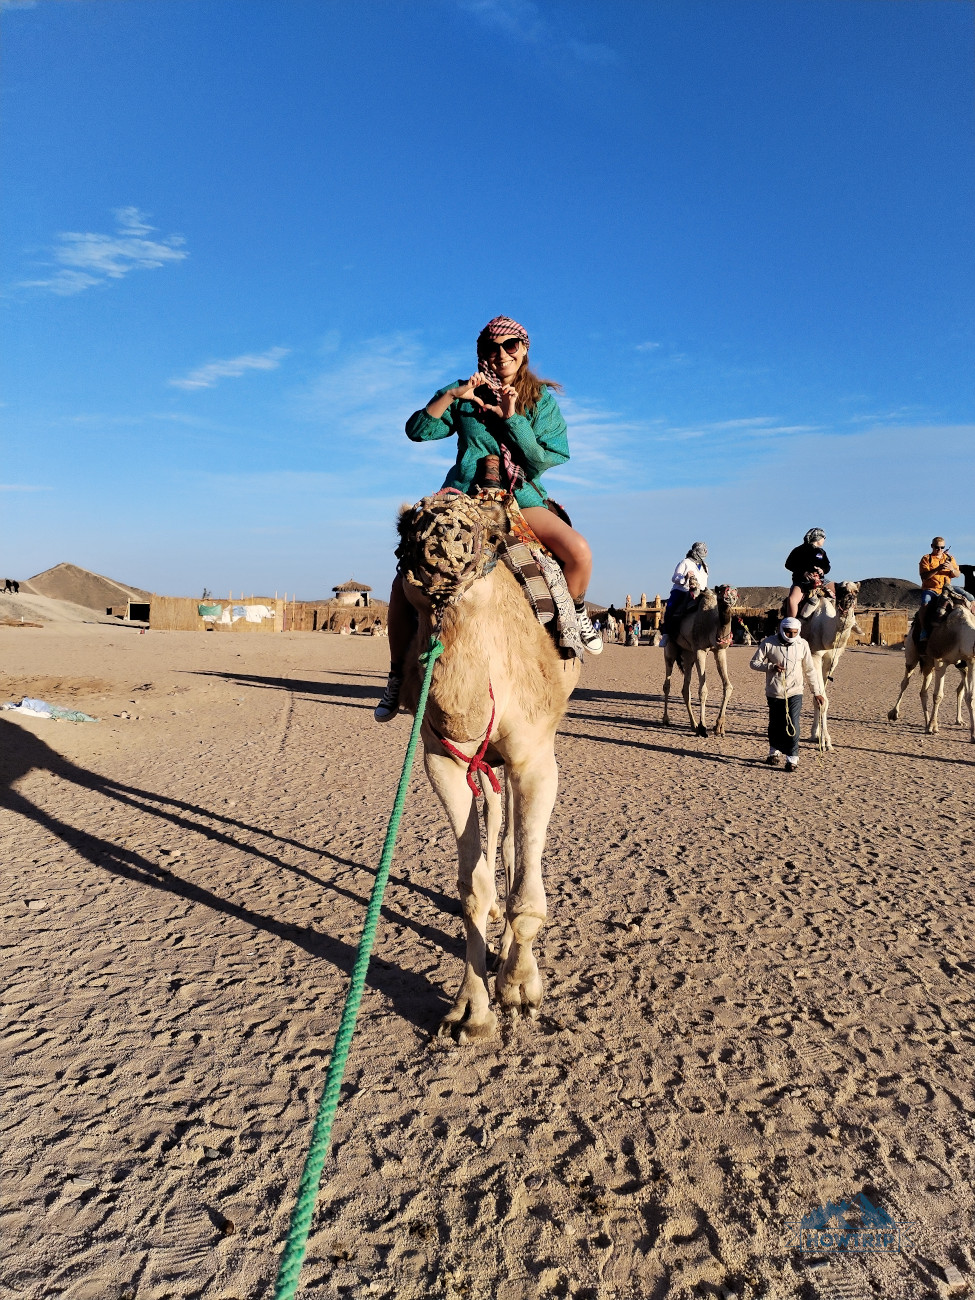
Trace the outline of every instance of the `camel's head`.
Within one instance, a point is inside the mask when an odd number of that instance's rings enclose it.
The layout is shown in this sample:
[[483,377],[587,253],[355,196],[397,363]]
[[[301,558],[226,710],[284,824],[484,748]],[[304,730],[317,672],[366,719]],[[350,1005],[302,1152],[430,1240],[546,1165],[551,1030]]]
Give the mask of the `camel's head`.
[[739,595],[736,589],[727,584],[720,584],[715,587],[715,592],[721,604],[730,608],[738,607],[739,603]]
[[396,550],[408,594],[410,588],[426,597],[438,613],[459,599],[475,580],[490,570],[496,561],[498,547],[507,528],[507,517],[501,505],[495,502],[480,502],[459,493],[443,493],[428,497],[401,512],[399,523],[400,542]]
[[857,600],[860,587],[860,583],[851,581],[836,584],[836,601],[838,613],[845,613],[856,608]]

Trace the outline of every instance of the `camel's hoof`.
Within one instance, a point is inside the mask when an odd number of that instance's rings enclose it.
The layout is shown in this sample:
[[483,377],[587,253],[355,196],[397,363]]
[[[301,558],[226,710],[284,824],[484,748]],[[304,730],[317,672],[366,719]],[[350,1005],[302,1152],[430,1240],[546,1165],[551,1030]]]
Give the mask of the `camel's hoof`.
[[500,989],[496,981],[495,992],[496,1000],[505,1012],[515,1015],[533,1016],[537,1014],[543,997],[543,985],[540,977],[536,976],[531,981],[530,986],[520,982],[502,982]]
[[887,717],[889,721],[894,722],[898,721],[898,712],[894,709],[892,709],[888,712]]
[[453,1018],[450,1013],[441,1021],[437,1033],[439,1037],[452,1038],[461,1046],[472,1040],[493,1038],[496,1034],[498,1022],[496,1013],[490,1009],[478,1020]]
[[707,737],[708,733],[707,728],[703,725],[699,724],[696,729],[695,734],[700,737]]

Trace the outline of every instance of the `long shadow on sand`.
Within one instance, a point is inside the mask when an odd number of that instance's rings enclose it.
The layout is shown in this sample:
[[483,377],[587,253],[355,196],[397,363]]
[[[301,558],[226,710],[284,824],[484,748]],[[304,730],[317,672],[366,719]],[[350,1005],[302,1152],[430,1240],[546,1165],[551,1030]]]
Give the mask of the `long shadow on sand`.
[[[625,737],[616,737],[561,731],[560,735],[590,742],[631,747],[662,754],[671,757],[694,757],[703,761],[740,767],[756,765],[759,761],[711,752],[704,748],[691,749],[670,745],[653,744],[646,741],[630,739]],[[705,740],[701,738],[703,744]]]
[[[248,846],[231,836],[139,800],[161,800],[165,797],[120,784],[82,768],[62,756],[25,728],[0,718],[0,805],[39,825],[97,867],[123,879],[181,897],[302,947],[313,957],[327,961],[347,974],[352,972],[357,948],[309,927],[289,925],[228,900],[150,861],[139,853],[71,825],[50,814],[14,789],[14,784],[33,770],[47,771],[86,790],[255,855],[353,901],[365,911],[366,899],[360,894],[314,876],[291,864]],[[423,1031],[432,1028],[448,1004],[443,991],[418,974],[386,962],[370,966],[369,984],[389,998],[399,1014]],[[462,939],[384,905],[382,916],[459,957],[464,953]],[[406,889],[425,894],[449,911],[458,911],[456,902],[404,879],[391,877]],[[334,861],[375,874],[373,868],[335,857]],[[219,817],[201,809],[200,816]]]
[[262,676],[211,670],[194,671],[193,675],[216,677],[245,686],[251,686],[269,689],[287,690],[292,693],[323,697],[333,702],[342,702],[346,700],[360,700],[369,702],[368,707],[374,707],[378,699],[377,686],[342,682],[309,681],[291,678]]

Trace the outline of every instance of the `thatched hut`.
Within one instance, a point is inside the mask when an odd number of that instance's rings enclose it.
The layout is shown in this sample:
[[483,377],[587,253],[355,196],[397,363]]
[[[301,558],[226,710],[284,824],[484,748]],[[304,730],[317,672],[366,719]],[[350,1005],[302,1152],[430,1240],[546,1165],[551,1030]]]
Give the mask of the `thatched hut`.
[[366,584],[351,579],[332,588],[334,595],[328,600],[292,601],[285,610],[285,630],[302,631],[326,631],[345,634],[387,635],[388,602],[372,598],[372,588]]
[[335,604],[342,606],[366,607],[370,605],[372,588],[365,584],[360,583],[351,578],[346,582],[332,588],[335,595],[333,599]]

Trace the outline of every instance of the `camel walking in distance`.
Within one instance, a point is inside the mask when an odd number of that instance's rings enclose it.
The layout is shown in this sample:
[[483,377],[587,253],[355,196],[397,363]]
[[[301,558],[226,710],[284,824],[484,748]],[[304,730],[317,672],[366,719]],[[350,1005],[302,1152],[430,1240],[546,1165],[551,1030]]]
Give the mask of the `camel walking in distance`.
[[[664,649],[666,675],[663,686],[664,702],[663,725],[670,725],[669,706],[672,673],[680,650],[683,679],[682,695],[693,731],[699,736],[707,736],[706,709],[708,694],[706,663],[708,653],[712,651],[723,688],[723,695],[714,730],[714,735],[723,735],[725,731],[725,715],[733,690],[727,668],[727,648],[732,642],[732,611],[738,604],[738,592],[725,583],[701,594],[695,607],[681,619],[678,635],[669,637]],[[700,721],[695,715],[690,699],[692,663],[696,667],[699,695]]]
[[[856,582],[837,583],[835,599],[826,588],[821,587],[806,597],[800,607],[799,616],[802,626],[802,635],[809,645],[812,656],[819,669],[824,688],[832,679],[841,656],[854,630],[860,631],[856,621],[856,607],[860,584]],[[824,695],[824,704],[815,703],[810,739],[826,751],[833,748],[827,725],[829,699]]]
[[[510,526],[504,503],[452,494],[429,497],[401,514],[399,556],[404,589],[420,620],[405,670],[401,701],[415,713],[421,678],[419,659],[435,629],[445,649],[434,669],[422,733],[426,773],[445,810],[458,844],[458,883],[467,941],[466,966],[459,991],[439,1030],[460,1040],[492,1037],[498,1029],[487,977],[487,922],[500,915],[496,901],[496,854],[501,825],[501,784],[492,788],[493,767],[504,764],[505,821],[502,854],[506,878],[505,919],[494,996],[504,1009],[536,1015],[544,992],[532,944],[547,915],[541,858],[559,783],[554,748],[556,729],[581,672],[578,658],[563,660],[548,633],[541,626],[513,574],[497,557]],[[484,792],[486,848],[482,846],[474,783]]]
[[969,605],[958,602],[943,621],[935,623],[927,640],[918,643],[914,634],[922,612],[916,615],[905,643],[905,672],[896,701],[887,718],[894,723],[898,720],[900,705],[914,671],[921,666],[921,699],[926,734],[938,734],[938,713],[944,690],[944,680],[949,665],[955,664],[963,676],[956,695],[956,724],[962,725],[962,700],[966,704],[969,716],[971,742],[975,743],[975,619]]

